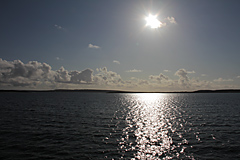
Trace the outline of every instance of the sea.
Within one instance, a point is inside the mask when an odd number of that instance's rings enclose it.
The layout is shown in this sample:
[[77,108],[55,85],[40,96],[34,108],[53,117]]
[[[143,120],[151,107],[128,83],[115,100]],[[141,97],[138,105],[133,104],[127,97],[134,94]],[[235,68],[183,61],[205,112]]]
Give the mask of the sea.
[[231,160],[240,159],[240,93],[102,93],[98,92],[94,93],[82,92],[0,92],[0,160],[54,160],[121,159],[130,159],[134,160],[143,159],[202,159]]

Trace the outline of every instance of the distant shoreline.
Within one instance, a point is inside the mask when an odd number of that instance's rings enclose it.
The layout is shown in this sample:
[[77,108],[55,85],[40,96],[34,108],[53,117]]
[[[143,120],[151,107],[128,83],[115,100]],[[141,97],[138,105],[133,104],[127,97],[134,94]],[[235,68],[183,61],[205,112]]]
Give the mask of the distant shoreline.
[[85,89],[56,89],[54,90],[0,90],[0,92],[87,92],[92,93],[96,92],[105,93],[240,93],[240,89],[230,89],[212,90],[203,90],[189,91],[185,91],[161,92],[151,92],[133,91],[129,91],[111,90],[103,90]]

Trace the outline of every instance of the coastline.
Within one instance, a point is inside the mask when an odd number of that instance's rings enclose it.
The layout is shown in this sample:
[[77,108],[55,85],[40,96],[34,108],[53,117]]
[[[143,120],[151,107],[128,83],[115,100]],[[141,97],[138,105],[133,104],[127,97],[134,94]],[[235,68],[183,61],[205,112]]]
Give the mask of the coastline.
[[161,92],[152,92],[134,91],[130,91],[112,90],[105,90],[87,89],[56,89],[54,90],[0,90],[0,92],[87,92],[92,93],[96,92],[105,93],[240,93],[240,89],[229,89],[211,90],[203,90],[189,91],[185,91]]

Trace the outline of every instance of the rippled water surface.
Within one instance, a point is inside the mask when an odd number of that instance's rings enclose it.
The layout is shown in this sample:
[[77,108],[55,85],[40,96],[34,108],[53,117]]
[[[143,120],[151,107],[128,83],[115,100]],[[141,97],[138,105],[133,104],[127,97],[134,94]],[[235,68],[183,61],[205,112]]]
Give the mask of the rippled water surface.
[[166,94],[144,93],[134,94],[116,93],[112,94],[100,93],[60,92],[34,92],[30,93],[0,93],[0,159],[18,160],[39,159],[240,159],[240,94],[235,93],[187,94]]

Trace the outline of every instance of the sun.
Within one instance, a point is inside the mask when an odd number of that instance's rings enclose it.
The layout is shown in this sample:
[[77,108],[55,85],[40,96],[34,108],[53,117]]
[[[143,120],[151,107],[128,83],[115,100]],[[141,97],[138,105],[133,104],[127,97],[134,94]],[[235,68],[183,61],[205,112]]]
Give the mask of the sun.
[[149,14],[149,16],[145,18],[146,22],[146,26],[149,26],[154,29],[161,27],[162,23],[157,19],[157,15],[153,15]]

